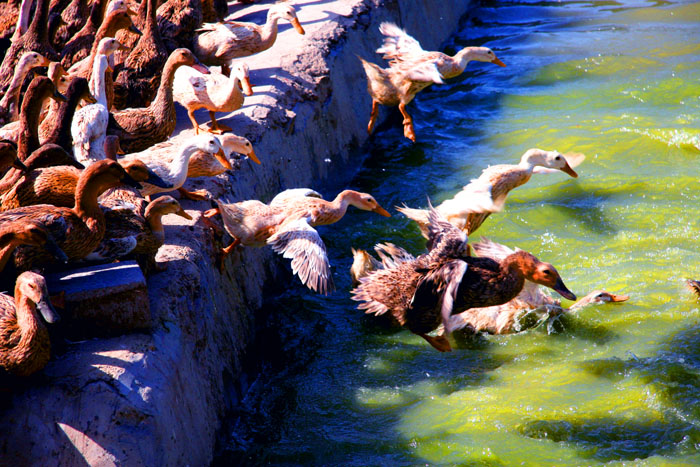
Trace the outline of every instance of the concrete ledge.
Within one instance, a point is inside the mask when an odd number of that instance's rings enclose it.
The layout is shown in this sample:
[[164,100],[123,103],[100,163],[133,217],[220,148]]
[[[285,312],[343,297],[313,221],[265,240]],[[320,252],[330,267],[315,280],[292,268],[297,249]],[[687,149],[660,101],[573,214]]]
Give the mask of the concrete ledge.
[[[11,395],[11,406],[0,414],[0,465],[127,465],[132,466],[209,465],[222,415],[247,387],[238,379],[248,342],[255,327],[255,314],[265,295],[265,284],[278,279],[281,260],[269,249],[241,249],[232,254],[224,274],[219,274],[212,259],[217,246],[209,230],[202,225],[200,214],[210,203],[186,201],[181,204],[195,217],[191,223],[172,215],[166,216],[166,243],[159,252],[158,261],[168,261],[168,271],[150,276],[147,283],[153,327],[149,334],[133,334],[54,347],[55,356],[43,372],[26,388]],[[459,18],[467,11],[469,0],[298,0],[294,2],[307,36],[299,36],[283,21],[278,43],[271,49],[248,60],[256,93],[240,112],[221,120],[252,141],[263,165],[259,166],[244,161],[235,173],[189,182],[200,185],[217,197],[228,191],[237,200],[256,198],[268,201],[280,190],[293,187],[312,187],[332,198],[353,175],[363,161],[350,158],[351,151],[367,141],[366,126],[371,106],[364,74],[355,54],[380,62],[374,51],[382,40],[377,28],[382,21],[394,21],[406,28],[427,48],[436,49],[457,27]],[[235,13],[235,17],[262,22],[270,1],[249,5]],[[190,126],[184,110],[178,109],[179,131]],[[193,134],[187,129],[174,138],[188,138]],[[197,116],[203,121],[206,113]]]

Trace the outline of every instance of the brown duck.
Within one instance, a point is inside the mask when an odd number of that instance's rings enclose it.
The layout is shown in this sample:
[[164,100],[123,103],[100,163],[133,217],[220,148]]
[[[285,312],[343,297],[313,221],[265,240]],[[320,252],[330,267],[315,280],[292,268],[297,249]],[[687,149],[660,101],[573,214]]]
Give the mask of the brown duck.
[[14,293],[14,298],[5,294],[0,294],[0,366],[13,375],[23,377],[29,376],[45,367],[50,358],[50,341],[48,332],[42,320],[51,324],[59,321],[59,316],[53,308],[50,302],[47,286],[44,277],[34,272],[28,271],[23,273],[17,278]]
[[166,140],[172,133],[176,125],[176,112],[173,100],[172,85],[175,71],[180,65],[197,66],[203,72],[208,72],[188,49],[177,49],[169,57],[163,70],[157,94],[150,106],[142,108],[130,108],[115,112],[111,115],[107,132],[119,136],[121,147],[128,153],[141,151],[159,142]]
[[57,61],[59,56],[50,44],[48,40],[48,20],[49,0],[37,0],[34,15],[26,33],[16,36],[5,56],[0,67],[0,90],[4,90],[8,85],[12,77],[17,62],[24,52],[31,51],[37,52],[52,61]]
[[358,308],[378,316],[390,312],[398,323],[423,338],[439,351],[450,351],[451,347],[445,335],[434,337],[427,334],[443,324],[446,332],[451,333],[455,327],[451,316],[470,308],[485,307],[504,303],[514,298],[522,289],[526,279],[551,288],[566,298],[574,300],[576,296],[567,289],[555,268],[550,264],[542,262],[529,253],[520,250],[499,262],[490,259],[470,256],[466,234],[449,223],[435,210],[431,208],[429,230],[429,242],[434,248],[412,261],[400,262],[393,267],[377,271],[362,279],[360,285],[352,291],[354,300],[361,302]]
[[67,262],[68,258],[55,242],[48,230],[41,225],[32,221],[19,220],[12,222],[7,222],[0,226],[0,271],[2,271],[8,262],[16,248],[21,245],[29,245],[43,248],[61,262]]
[[[102,239],[105,229],[105,219],[97,199],[102,192],[121,183],[131,183],[138,185],[116,161],[104,160],[91,165],[81,173],[75,192],[75,205],[72,209],[50,205],[37,205],[17,208],[0,213],[0,223],[18,220],[27,220],[35,222],[46,228],[71,261],[81,260],[97,247]],[[15,266],[21,271],[54,264],[55,260],[43,250],[32,247],[20,246],[14,253]]]

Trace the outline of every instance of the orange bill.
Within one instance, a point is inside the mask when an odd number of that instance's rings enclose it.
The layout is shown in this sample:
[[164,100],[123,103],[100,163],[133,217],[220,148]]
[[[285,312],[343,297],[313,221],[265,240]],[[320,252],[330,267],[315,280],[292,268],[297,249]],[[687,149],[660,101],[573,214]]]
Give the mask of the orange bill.
[[233,168],[227,158],[223,150],[224,149],[219,149],[219,151],[215,154],[215,158],[227,169],[230,170]]
[[304,35],[305,33],[305,31],[297,18],[293,18],[291,21],[291,23],[295,29],[299,34]]
[[499,59],[497,57],[493,57],[495,58],[490,62],[502,67],[506,67],[505,63],[504,63]]

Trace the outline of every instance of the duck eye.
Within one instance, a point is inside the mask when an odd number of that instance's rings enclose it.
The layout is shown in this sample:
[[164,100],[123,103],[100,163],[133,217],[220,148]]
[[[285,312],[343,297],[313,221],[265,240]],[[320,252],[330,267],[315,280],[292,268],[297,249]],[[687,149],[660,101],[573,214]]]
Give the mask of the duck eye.
[[561,156],[557,156],[556,155],[555,160],[559,161],[561,160]]

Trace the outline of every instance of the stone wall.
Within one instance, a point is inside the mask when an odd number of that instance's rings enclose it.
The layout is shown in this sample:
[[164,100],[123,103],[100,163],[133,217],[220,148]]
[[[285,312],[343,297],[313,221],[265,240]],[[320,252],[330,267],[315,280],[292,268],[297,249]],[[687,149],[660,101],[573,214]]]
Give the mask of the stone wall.
[[[229,257],[222,275],[214,265],[214,251],[222,245],[201,222],[201,212],[211,206],[206,202],[182,202],[195,221],[189,221],[173,215],[166,217],[166,244],[157,258],[170,264],[167,272],[153,275],[148,280],[153,332],[98,339],[85,336],[82,342],[66,342],[59,328],[53,333],[54,356],[46,369],[3,398],[0,420],[0,464],[5,465],[205,465],[211,462],[218,429],[232,399],[248,341],[255,329],[255,314],[267,291],[284,285],[274,283],[283,260],[268,249],[238,249]],[[246,60],[251,69],[251,81],[256,92],[241,111],[221,120],[252,141],[262,163],[261,167],[243,159],[234,172],[211,179],[189,181],[189,188],[207,188],[215,198],[224,195],[234,201],[255,198],[267,201],[282,189],[298,187],[321,189],[325,196],[333,198],[363,162],[349,155],[367,140],[366,127],[371,106],[363,71],[355,54],[381,64],[374,50],[383,42],[377,28],[382,21],[394,21],[420,40],[425,49],[436,49],[457,27],[459,19],[467,11],[469,0],[301,0],[293,2],[307,34],[301,37],[286,23],[280,22],[282,31],[274,48]],[[231,4],[232,17],[263,23],[268,2],[243,7]],[[179,108],[176,140],[193,136],[186,113]],[[296,282],[284,286],[302,286]]]

